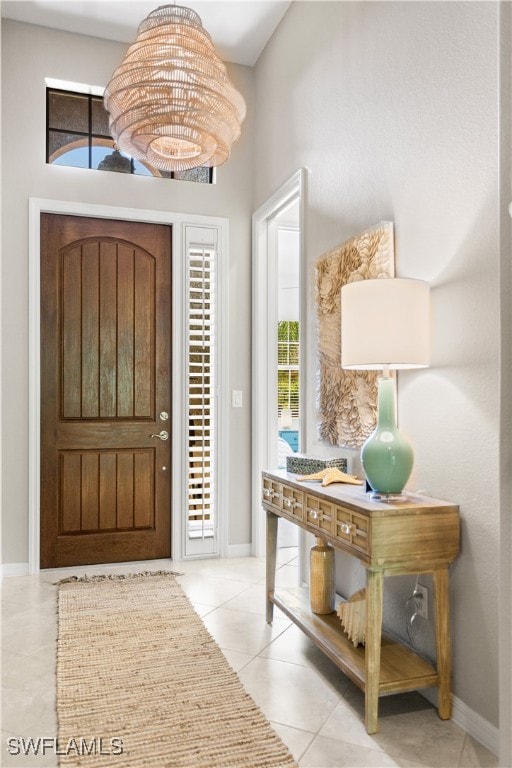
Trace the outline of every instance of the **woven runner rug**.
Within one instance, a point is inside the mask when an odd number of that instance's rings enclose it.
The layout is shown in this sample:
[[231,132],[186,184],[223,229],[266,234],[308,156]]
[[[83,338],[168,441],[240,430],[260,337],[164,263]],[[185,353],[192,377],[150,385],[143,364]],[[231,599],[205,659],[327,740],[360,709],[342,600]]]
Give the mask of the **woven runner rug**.
[[87,768],[135,768],[149,766],[164,768],[271,768],[296,765],[288,750],[243,687],[172,574],[160,573],[120,577],[95,577],[83,580],[67,580],[59,584],[57,679],[58,749],[60,765]]

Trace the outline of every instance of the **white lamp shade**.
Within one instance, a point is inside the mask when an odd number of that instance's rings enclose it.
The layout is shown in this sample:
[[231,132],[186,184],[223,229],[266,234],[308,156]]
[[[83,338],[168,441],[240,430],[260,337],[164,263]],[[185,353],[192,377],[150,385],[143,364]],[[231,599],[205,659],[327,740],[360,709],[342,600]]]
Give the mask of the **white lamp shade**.
[[428,283],[420,280],[397,278],[382,278],[354,282],[343,285],[341,292],[341,355],[343,368],[358,370],[402,369],[427,367],[430,362],[430,295]]

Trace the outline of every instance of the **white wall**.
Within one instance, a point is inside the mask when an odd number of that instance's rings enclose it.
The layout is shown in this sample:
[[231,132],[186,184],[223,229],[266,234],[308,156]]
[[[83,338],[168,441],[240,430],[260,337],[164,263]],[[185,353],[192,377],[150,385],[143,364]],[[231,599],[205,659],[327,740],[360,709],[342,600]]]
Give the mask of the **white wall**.
[[510,610],[512,590],[512,567],[510,554],[512,550],[512,407],[510,394],[512,387],[512,312],[510,299],[512,287],[511,231],[512,205],[509,211],[505,210],[507,201],[512,200],[512,53],[510,43],[512,39],[512,3],[501,5],[501,39],[509,44],[502,45],[501,66],[501,96],[500,101],[501,123],[501,263],[500,275],[501,297],[501,438],[500,446],[501,464],[500,482],[501,500],[500,531],[500,654],[499,658],[500,698],[500,764],[504,766],[512,765],[512,619]]
[[[432,495],[459,503],[462,517],[462,553],[451,569],[454,693],[464,704],[491,724],[498,725],[498,601],[499,471],[499,155],[499,65],[498,8],[495,2],[448,3],[444,2],[294,2],[255,67],[255,205],[259,205],[301,165],[309,169],[306,209],[306,249],[310,270],[308,345],[309,360],[308,451],[316,451],[315,364],[316,360],[313,263],[323,252],[382,219],[395,221],[397,276],[422,278],[431,283],[434,321],[432,366],[428,371],[399,374],[399,423],[415,447],[416,465],[409,489],[427,489]],[[404,603],[413,584],[408,579],[389,579],[387,621],[401,636],[405,634]],[[337,564],[353,590],[364,576],[361,569],[344,560]],[[434,656],[431,624],[424,633],[423,650]]]
[[[3,283],[3,531],[2,562],[7,563],[27,562],[27,455],[28,310],[28,197],[35,197],[226,217],[230,220],[229,303],[229,386],[250,393],[250,218],[252,210],[253,69],[230,65],[229,74],[247,101],[248,111],[241,138],[233,147],[231,160],[217,171],[217,182],[214,186],[45,165],[45,77],[104,86],[127,48],[122,44],[11,21],[2,20],[2,209],[4,226],[2,235]],[[230,412],[229,544],[241,545],[250,543],[250,508],[246,500],[250,498],[250,410],[248,395],[242,408]]]

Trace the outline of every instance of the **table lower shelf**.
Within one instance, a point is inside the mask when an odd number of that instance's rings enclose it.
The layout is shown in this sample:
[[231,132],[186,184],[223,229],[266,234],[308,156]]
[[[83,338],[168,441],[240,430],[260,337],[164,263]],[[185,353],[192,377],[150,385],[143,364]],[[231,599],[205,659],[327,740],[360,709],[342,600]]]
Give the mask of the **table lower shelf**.
[[[310,637],[323,652],[360,688],[365,692],[366,682],[365,651],[363,646],[354,647],[343,631],[340,620],[336,613],[325,615],[314,614],[310,609],[309,589],[303,587],[292,589],[280,589],[270,596],[270,600]],[[395,639],[383,635],[381,643],[381,658],[379,684],[379,696],[388,694],[439,686],[439,677],[437,671],[431,664]]]

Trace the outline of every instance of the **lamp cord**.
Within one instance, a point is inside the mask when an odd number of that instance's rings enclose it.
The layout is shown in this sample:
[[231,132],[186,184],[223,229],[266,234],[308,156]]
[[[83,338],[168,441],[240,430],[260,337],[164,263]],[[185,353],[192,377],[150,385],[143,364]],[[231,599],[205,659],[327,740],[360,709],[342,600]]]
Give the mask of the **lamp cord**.
[[420,575],[417,573],[416,581],[412,596],[407,600],[405,605],[407,618],[406,627],[409,640],[411,645],[415,646],[414,638],[418,615],[420,606],[418,600],[418,594],[417,590],[419,582]]

